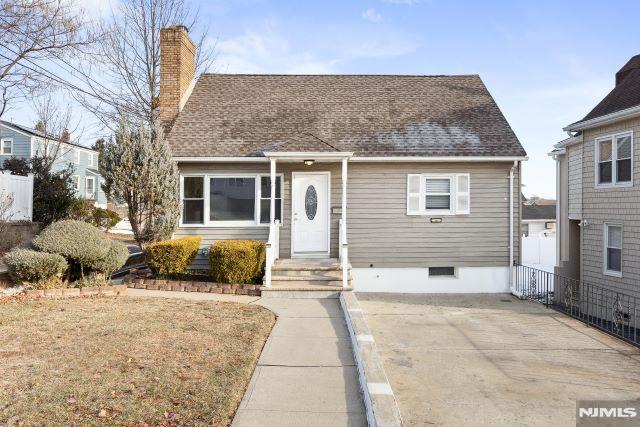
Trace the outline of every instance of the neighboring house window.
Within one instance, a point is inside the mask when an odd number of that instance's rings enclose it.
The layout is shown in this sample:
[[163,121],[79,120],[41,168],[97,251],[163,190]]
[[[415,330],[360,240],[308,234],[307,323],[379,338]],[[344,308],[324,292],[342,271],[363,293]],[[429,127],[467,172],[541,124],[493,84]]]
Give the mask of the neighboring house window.
[[622,241],[623,233],[621,225],[608,224],[604,223],[604,252],[605,274],[620,276],[622,275]]
[[0,145],[0,154],[5,155],[13,155],[13,140],[11,139],[2,139]]
[[79,191],[80,188],[79,183],[79,176],[77,175],[73,175],[72,178],[72,185],[74,189],[74,190]]
[[596,139],[596,159],[597,163],[596,172],[596,181],[598,186],[627,185],[632,182],[633,162],[633,137],[632,133],[624,133]]
[[409,174],[407,185],[407,215],[458,215],[470,213],[470,174]]
[[74,149],[74,163],[76,164],[80,164],[80,150],[76,149]]
[[527,223],[523,223],[522,226],[522,232],[524,237],[528,237],[529,235],[529,224]]
[[95,178],[93,177],[86,177],[86,188],[85,197],[89,199],[94,199],[95,197]]
[[[182,225],[216,225],[227,226],[236,225],[240,226],[251,225],[268,224],[270,216],[270,183],[269,176],[259,175],[235,176],[226,176],[204,175],[200,176],[182,176],[182,200],[183,204],[182,219]],[[282,220],[282,176],[278,175],[276,183],[276,219]]]

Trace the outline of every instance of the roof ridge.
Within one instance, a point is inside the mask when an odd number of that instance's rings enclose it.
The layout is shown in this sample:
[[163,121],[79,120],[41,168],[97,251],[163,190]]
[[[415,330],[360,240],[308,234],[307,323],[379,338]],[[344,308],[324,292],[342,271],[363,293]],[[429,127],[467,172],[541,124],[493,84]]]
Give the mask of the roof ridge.
[[413,78],[438,77],[480,77],[479,73],[465,74],[431,74],[433,75],[425,74],[297,74],[275,73],[209,73],[205,72],[200,74],[200,76],[231,76],[254,77],[409,77]]

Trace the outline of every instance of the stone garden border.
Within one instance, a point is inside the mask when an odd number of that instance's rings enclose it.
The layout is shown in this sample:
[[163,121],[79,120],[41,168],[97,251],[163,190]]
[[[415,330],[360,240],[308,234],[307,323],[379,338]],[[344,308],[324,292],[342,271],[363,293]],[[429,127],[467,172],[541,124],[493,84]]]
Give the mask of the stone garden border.
[[76,297],[99,296],[123,296],[127,294],[127,287],[124,285],[110,285],[108,286],[102,286],[78,288],[33,289],[25,290],[23,294],[29,297],[44,298],[59,298]]
[[123,283],[130,288],[167,291],[196,292],[257,296],[261,296],[260,285],[242,284],[224,284],[213,282],[208,282],[176,280],[170,280],[146,278],[136,278],[128,276],[123,279]]

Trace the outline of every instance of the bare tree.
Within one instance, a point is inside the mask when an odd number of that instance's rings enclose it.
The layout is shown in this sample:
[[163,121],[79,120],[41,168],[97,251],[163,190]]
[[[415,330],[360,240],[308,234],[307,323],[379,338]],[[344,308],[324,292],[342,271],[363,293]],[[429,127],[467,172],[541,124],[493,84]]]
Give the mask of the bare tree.
[[177,24],[184,25],[191,30],[191,34],[198,34],[196,45],[197,49],[196,68],[198,72],[208,69],[214,60],[214,50],[209,41],[207,26],[197,27],[198,11],[192,9],[185,0],[121,0],[108,17],[102,19],[95,28],[96,49],[87,59],[80,74],[88,92],[74,93],[78,101],[108,127],[113,129],[121,117],[125,116],[132,120],[138,121],[151,129],[158,116],[158,102],[160,79],[160,30],[165,27]]
[[0,117],[6,112],[12,102],[17,102],[24,99],[38,90],[51,85],[53,75],[45,65],[49,60],[69,58],[71,53],[80,50],[90,42],[84,35],[82,29],[82,12],[73,4],[73,0],[0,0]]
[[[36,153],[42,157],[49,166],[64,155],[73,150],[72,146],[62,143],[75,143],[82,133],[80,126],[80,121],[72,121],[72,109],[71,105],[61,105],[55,101],[52,93],[48,93],[40,98],[36,98],[33,103],[33,107],[37,117],[37,121],[34,128],[41,133],[40,144],[36,149]],[[75,138],[71,138],[73,134]]]

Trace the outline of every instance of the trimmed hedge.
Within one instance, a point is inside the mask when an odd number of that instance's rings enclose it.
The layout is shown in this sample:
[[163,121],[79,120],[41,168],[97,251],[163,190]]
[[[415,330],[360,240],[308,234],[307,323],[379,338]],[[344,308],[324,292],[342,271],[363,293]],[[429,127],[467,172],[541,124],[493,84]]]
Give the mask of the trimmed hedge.
[[33,244],[39,251],[58,254],[64,257],[68,260],[79,263],[85,267],[105,259],[110,249],[110,244],[105,244],[108,239],[99,229],[85,222],[74,220],[65,220],[53,223],[46,228],[37,236],[33,239]]
[[185,237],[180,239],[163,241],[151,244],[146,247],[147,253],[146,259],[148,265],[154,273],[162,276],[180,274],[185,272],[196,256],[200,246],[201,237]]
[[33,240],[33,245],[37,250],[60,255],[66,259],[71,266],[69,279],[82,277],[83,273],[94,272],[109,274],[116,270],[126,263],[129,255],[127,247],[123,243],[111,239],[97,228],[85,222],[74,220],[66,220],[51,224],[37,236]]
[[41,288],[49,287],[64,274],[68,267],[66,260],[60,255],[34,251],[30,249],[15,249],[7,254],[4,259],[8,267],[10,276],[16,281],[21,282],[30,282]]
[[81,198],[77,198],[72,205],[69,215],[69,219],[86,222],[97,227],[101,227],[106,231],[108,231],[121,221],[120,216],[115,212],[107,209],[97,208],[92,200]]
[[126,245],[118,241],[106,238],[109,245],[109,250],[105,258],[86,265],[93,271],[104,273],[107,277],[126,263],[129,256],[129,251]]
[[241,284],[258,283],[262,280],[262,273],[265,261],[266,245],[264,241],[250,240],[225,240],[216,242],[212,245],[209,255],[209,262],[212,275],[217,282],[226,283],[237,283]]

